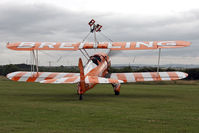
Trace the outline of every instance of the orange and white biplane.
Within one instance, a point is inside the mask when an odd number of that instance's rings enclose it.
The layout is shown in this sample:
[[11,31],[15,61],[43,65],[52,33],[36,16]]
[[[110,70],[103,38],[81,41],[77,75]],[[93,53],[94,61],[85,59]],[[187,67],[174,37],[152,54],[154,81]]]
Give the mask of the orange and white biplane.
[[[23,71],[19,71],[7,74],[7,78],[15,81],[34,82],[46,83],[63,84],[72,84],[77,83],[77,91],[79,95],[79,99],[82,100],[84,93],[88,90],[92,88],[97,84],[101,83],[108,84],[112,84],[115,94],[115,95],[119,95],[120,91],[121,84],[124,83],[136,82],[145,81],[155,81],[176,80],[186,78],[188,74],[181,72],[159,72],[159,68],[156,72],[122,73],[109,73],[109,69],[111,65],[110,59],[107,53],[98,53],[91,56],[85,50],[92,49],[105,49],[110,51],[115,50],[145,50],[160,49],[159,50],[166,48],[176,48],[187,47],[192,43],[185,41],[160,41],[138,42],[98,42],[96,38],[96,33],[101,31],[102,25],[96,24],[94,20],[89,21],[90,29],[89,33],[94,33],[95,42],[85,42],[85,38],[82,42],[77,43],[59,42],[26,42],[8,43],[6,47],[12,50],[23,51],[31,51],[34,56],[34,61],[36,66],[36,71],[27,72]],[[79,66],[80,73],[68,73],[46,72],[38,72],[38,50],[69,50],[73,51],[80,50],[84,56],[89,60],[87,62],[84,67],[81,58],[79,58],[78,68]]]

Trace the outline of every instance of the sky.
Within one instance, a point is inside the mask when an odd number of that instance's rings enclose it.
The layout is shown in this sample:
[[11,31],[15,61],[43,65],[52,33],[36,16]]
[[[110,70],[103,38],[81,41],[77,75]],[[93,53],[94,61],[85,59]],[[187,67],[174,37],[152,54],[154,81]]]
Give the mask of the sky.
[[[13,51],[6,48],[6,42],[24,42],[29,41],[34,42],[38,41],[45,42],[80,42],[88,34],[89,30],[88,22],[92,19],[103,26],[102,33],[104,34],[114,41],[149,41],[180,40],[193,42],[191,46],[186,48],[172,49],[163,49],[161,55],[161,64],[185,64],[190,65],[194,64],[199,65],[199,16],[199,11],[198,2],[195,0],[168,0],[164,1],[158,0],[99,0],[34,0],[0,0],[0,64],[30,63],[30,52],[23,52]],[[157,64],[157,60],[158,50],[150,50],[148,51],[117,51],[111,56],[112,64]],[[79,57],[83,57],[85,63],[86,61],[79,51],[74,52],[61,51],[43,51],[39,53],[39,65],[49,65],[50,61],[52,65],[77,65]],[[108,41],[101,34],[97,35],[99,41]],[[93,50],[88,52],[91,54],[98,51]],[[92,41],[91,37],[87,41]]]

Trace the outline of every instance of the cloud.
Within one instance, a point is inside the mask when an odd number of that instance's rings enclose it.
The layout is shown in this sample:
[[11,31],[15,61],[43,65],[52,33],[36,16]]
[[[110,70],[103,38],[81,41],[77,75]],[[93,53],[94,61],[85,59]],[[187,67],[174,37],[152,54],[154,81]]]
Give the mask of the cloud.
[[4,34],[4,40],[9,39],[7,40],[15,41],[16,39],[17,38],[25,40],[47,40],[51,39],[52,40],[57,38],[55,37],[61,38],[59,37],[60,33],[64,34],[62,36],[62,38],[67,38],[67,36],[73,36],[74,33],[79,30],[82,31],[83,26],[79,25],[78,24],[79,21],[81,24],[81,16],[78,21],[77,17],[81,14],[76,14],[69,11],[66,11],[60,10],[51,6],[44,5],[40,5],[24,6],[19,5],[17,6],[11,5],[9,6],[4,6],[4,7],[0,9],[0,14],[1,16],[0,20],[0,24],[1,34]]
[[[5,3],[0,5],[0,34],[1,42],[6,42],[10,41],[14,42],[21,41],[81,41],[84,37],[89,31],[88,21],[93,18],[99,23],[103,25],[103,33],[115,41],[142,41],[165,40],[181,40],[190,41],[194,44],[189,48],[163,50],[163,56],[176,56],[180,58],[185,56],[188,57],[199,57],[198,48],[199,50],[199,41],[198,37],[199,33],[198,27],[199,29],[199,10],[193,10],[185,12],[180,12],[165,16],[146,15],[140,16],[133,14],[130,15],[109,13],[89,12],[74,11],[47,4],[9,4]],[[7,62],[9,57],[9,60],[13,60],[10,55],[16,56],[15,55],[28,55],[27,53],[19,54],[6,49],[5,44],[1,44],[0,46],[1,58],[0,56],[1,64]],[[129,56],[152,56],[158,52],[143,51],[128,51],[124,52]],[[65,56],[66,51],[58,54],[54,52],[54,56]],[[21,62],[25,60],[23,57],[23,60],[18,57],[13,62]],[[116,56],[127,56],[122,54],[122,52]],[[79,52],[74,52],[73,55],[79,55]],[[97,37],[102,38],[101,35]]]
[[198,11],[192,10],[194,11],[187,12],[175,13],[171,16],[166,16],[162,17],[156,16],[127,16],[119,17],[119,15],[112,18],[111,19],[108,24],[112,24],[109,29],[109,32],[114,31],[115,39],[136,40],[174,40],[178,39],[187,40],[193,40],[198,39],[197,35],[199,31],[195,29],[199,27],[199,9]]

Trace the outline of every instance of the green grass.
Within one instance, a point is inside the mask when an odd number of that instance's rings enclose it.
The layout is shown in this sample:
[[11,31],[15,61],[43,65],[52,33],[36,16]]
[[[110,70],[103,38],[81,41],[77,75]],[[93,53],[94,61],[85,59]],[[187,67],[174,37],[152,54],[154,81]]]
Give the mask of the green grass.
[[0,78],[0,133],[64,133],[68,132],[83,133],[107,133],[111,132],[116,133],[122,132],[149,133],[199,133],[199,82],[188,81],[168,82],[158,82],[154,83],[150,82],[143,84],[123,84],[121,90],[121,95],[117,96],[113,95],[113,90],[111,85],[98,85],[93,89],[89,91],[84,95],[84,101],[79,101],[76,92],[76,85],[61,84],[61,85],[30,83],[25,83],[9,81],[3,78]]

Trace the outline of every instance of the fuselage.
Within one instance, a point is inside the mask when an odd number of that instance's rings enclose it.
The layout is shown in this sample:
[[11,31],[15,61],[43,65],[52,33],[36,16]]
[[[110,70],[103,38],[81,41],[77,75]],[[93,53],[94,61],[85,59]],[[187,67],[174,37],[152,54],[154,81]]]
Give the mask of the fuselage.
[[[103,53],[99,53],[97,54],[92,55],[94,56],[90,56],[90,57],[84,68],[84,73],[85,77],[86,80],[89,80],[89,78],[86,78],[87,77],[97,76],[98,77],[105,77],[107,75],[111,65],[111,62],[107,54]],[[90,84],[86,84],[86,90],[88,90],[94,87],[97,84],[91,83]]]

